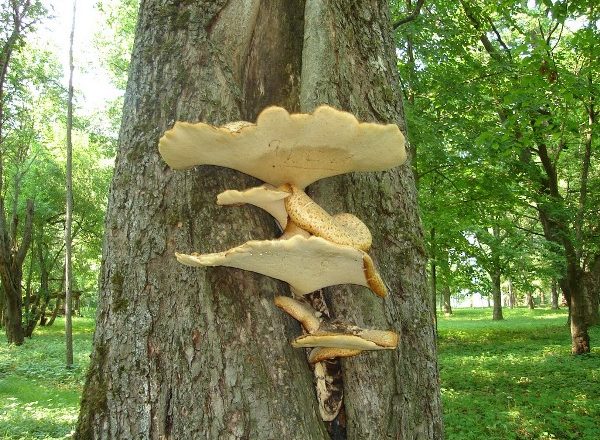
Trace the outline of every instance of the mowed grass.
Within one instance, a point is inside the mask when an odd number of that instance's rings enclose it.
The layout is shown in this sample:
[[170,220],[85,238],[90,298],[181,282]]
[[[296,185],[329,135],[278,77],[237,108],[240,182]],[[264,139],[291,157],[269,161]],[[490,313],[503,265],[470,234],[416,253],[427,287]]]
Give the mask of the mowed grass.
[[[570,339],[566,322],[566,311],[514,309],[504,311],[506,319],[500,322],[491,321],[491,309],[461,309],[449,318],[439,317],[439,349],[446,436],[448,440],[574,439],[600,440],[600,348],[594,348],[590,355],[576,357],[570,356]],[[75,368],[71,370],[64,369],[64,323],[57,321],[52,328],[39,328],[33,338],[20,347],[10,347],[0,342],[0,439],[67,439],[77,420],[79,400],[89,356],[94,323],[92,319],[78,318],[74,320]],[[600,345],[600,328],[591,329],[592,345]]]
[[594,347],[600,345],[600,331],[598,327],[591,329],[592,353],[584,356],[571,356],[566,310],[554,311],[547,309],[504,309],[504,321],[495,322],[491,320],[491,309],[457,309],[452,317],[438,317],[438,344],[446,439],[509,440],[533,439],[538,440],[561,439],[600,440],[600,348]]
[[74,369],[66,370],[65,364],[64,320],[57,319],[52,327],[37,327],[33,339],[27,339],[23,347],[8,346],[4,340],[0,342],[0,439],[22,440],[39,439],[61,439],[68,438],[77,421],[80,396],[91,349],[94,321],[90,318],[74,318]]

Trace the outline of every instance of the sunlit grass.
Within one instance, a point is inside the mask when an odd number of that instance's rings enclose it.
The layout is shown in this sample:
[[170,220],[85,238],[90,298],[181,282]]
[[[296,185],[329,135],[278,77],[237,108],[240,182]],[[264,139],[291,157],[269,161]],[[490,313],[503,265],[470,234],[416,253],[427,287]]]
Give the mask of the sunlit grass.
[[[491,309],[461,309],[449,318],[439,317],[439,349],[446,438],[450,440],[564,440],[600,440],[600,349],[594,348],[591,355],[577,357],[570,356],[570,338],[566,322],[566,311],[514,309],[505,311],[505,321],[491,322]],[[77,420],[79,400],[90,351],[94,322],[90,319],[79,318],[74,321],[76,364],[73,370],[64,369],[64,346],[62,321],[49,328],[42,328],[21,347],[11,347],[0,342],[0,439],[67,439]],[[592,344],[600,345],[600,328],[591,330]]]
[[67,439],[77,420],[80,395],[85,371],[88,366],[94,322],[88,318],[74,318],[74,345],[75,363],[74,368],[67,370],[65,366],[64,322],[58,319],[52,327],[37,328],[32,339],[27,339],[23,346],[17,347],[0,343],[0,438],[13,440],[48,439]]
[[[439,338],[438,342],[445,424],[447,439],[526,440],[573,439],[600,440],[600,349],[594,348],[590,355],[576,357],[570,356],[570,337],[566,321],[566,311],[516,309],[504,311],[505,321],[492,322],[490,309],[461,309],[449,318],[438,317]],[[591,329],[592,345],[600,343],[600,328]]]

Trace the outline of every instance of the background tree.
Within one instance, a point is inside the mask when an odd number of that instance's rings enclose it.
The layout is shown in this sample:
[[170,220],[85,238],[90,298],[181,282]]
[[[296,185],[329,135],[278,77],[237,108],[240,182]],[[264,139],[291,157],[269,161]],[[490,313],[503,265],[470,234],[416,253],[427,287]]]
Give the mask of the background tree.
[[[419,178],[420,189],[434,184],[441,204],[449,191],[470,193],[489,179],[494,190],[483,204],[486,213],[493,213],[496,206],[503,207],[515,223],[511,236],[525,232],[532,235],[543,234],[553,254],[555,275],[570,305],[573,353],[582,353],[590,350],[586,327],[596,320],[598,289],[584,287],[585,273],[590,275],[598,240],[592,231],[596,230],[597,216],[588,217],[593,211],[588,201],[595,196],[588,185],[596,185],[597,168],[591,159],[597,140],[594,135],[596,113],[594,102],[598,89],[594,81],[598,71],[598,55],[590,48],[598,41],[597,10],[593,2],[504,2],[500,5],[479,1],[463,0],[458,9],[452,4],[440,1],[428,2],[415,19],[398,28],[399,53],[402,57],[401,72],[408,72],[405,93],[411,96],[407,112],[410,129],[424,134],[413,137],[421,154],[417,155],[419,175],[433,169],[440,179]],[[440,142],[431,131],[441,122]],[[425,207],[431,191],[421,190],[421,196]],[[447,191],[439,189],[440,182],[452,183]],[[541,268],[533,277],[544,278],[548,275]],[[463,234],[455,233],[452,242],[456,243]],[[466,176],[479,183],[466,185]],[[511,194],[508,204],[503,194]]]
[[[293,111],[311,111],[319,104],[328,103],[356,114],[360,119],[402,123],[402,106],[398,95],[394,47],[389,35],[388,3],[334,1],[276,2],[168,3],[142,0],[108,215],[98,323],[77,433],[77,438],[144,437],[268,438],[277,434],[299,439],[328,438],[329,434],[317,415],[312,379],[304,354],[289,347],[289,335],[298,331],[298,325],[272,308],[271,297],[288,289],[286,285],[258,275],[225,268],[194,270],[176,264],[173,251],[218,250],[250,239],[274,237],[276,227],[265,214],[252,210],[225,210],[214,207],[214,195],[225,188],[246,188],[257,181],[232,171],[208,167],[188,172],[171,172],[160,159],[156,148],[159,137],[175,120],[206,121],[215,125],[238,119],[254,121],[260,109],[275,103]],[[392,293],[384,303],[349,285],[327,290],[334,314],[349,316],[358,324],[395,329],[403,334],[400,350],[344,361],[345,404],[347,439],[397,437],[441,438],[442,432],[431,313],[424,275],[425,251],[417,213],[414,182],[409,166],[385,173],[336,177],[311,188],[313,198],[334,210],[347,210],[362,218],[373,228],[375,258]]]
[[71,368],[73,364],[72,303],[73,303],[72,292],[73,287],[72,278],[72,233],[73,211],[73,190],[72,162],[73,146],[72,142],[73,120],[73,76],[74,70],[73,49],[76,19],[76,9],[77,1],[73,0],[73,10],[69,50],[69,77],[67,107],[66,142],[66,174],[65,185],[66,189],[65,236],[65,334],[66,356],[66,367]]
[[[22,324],[22,267],[31,242],[34,206],[30,199],[26,202],[24,227],[19,231],[19,213],[18,206],[22,180],[29,167],[28,157],[33,139],[33,133],[28,124],[20,118],[20,108],[13,95],[9,99],[6,94],[17,94],[19,87],[8,91],[7,82],[11,73],[11,61],[14,53],[23,43],[23,36],[44,12],[40,2],[27,0],[19,1],[15,0],[0,6],[0,19],[2,23],[2,48],[0,54],[0,278],[2,285],[4,321],[8,342],[18,345],[23,344],[24,334]],[[12,206],[7,208],[5,204],[5,156],[10,153],[14,155],[14,163],[17,168],[12,177],[13,189]],[[18,105],[9,109],[8,103],[16,101]],[[27,126],[21,126],[22,121]]]

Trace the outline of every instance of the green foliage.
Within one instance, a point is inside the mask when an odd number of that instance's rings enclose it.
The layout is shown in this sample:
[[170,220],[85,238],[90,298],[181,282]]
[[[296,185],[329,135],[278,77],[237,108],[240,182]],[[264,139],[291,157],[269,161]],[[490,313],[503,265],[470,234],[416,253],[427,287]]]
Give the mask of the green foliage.
[[[452,317],[438,316],[439,337],[438,343],[445,428],[447,439],[534,440],[566,439],[593,440],[600,438],[600,389],[596,386],[600,378],[600,349],[593,349],[591,354],[577,357],[570,356],[570,339],[565,329],[567,316],[566,310],[556,311],[545,309],[509,309],[504,311],[505,321],[489,321],[490,309],[456,309]],[[591,330],[591,337],[600,337],[600,328]]]
[[33,339],[20,347],[0,345],[0,438],[8,440],[53,439],[65,438],[74,428],[77,419],[79,402],[89,358],[94,322],[88,318],[73,318],[73,327],[75,362],[73,369],[67,370],[64,366],[64,321],[59,319],[53,327],[41,327]]
[[[439,268],[440,281],[456,291],[463,289],[489,291],[489,282],[480,272],[499,273],[514,280],[516,286],[525,289],[537,282],[564,275],[566,254],[562,237],[567,236],[582,260],[582,270],[588,270],[585,261],[592,261],[599,249],[597,212],[600,177],[599,161],[592,159],[586,182],[582,166],[589,127],[589,113],[598,97],[600,72],[598,10],[592,1],[534,3],[517,1],[487,2],[476,0],[453,2],[429,0],[418,18],[398,28],[397,37],[400,76],[403,80],[409,137],[416,154],[415,168],[424,223],[427,231],[429,253]],[[561,237],[547,233],[538,219],[540,210],[561,225]],[[398,18],[409,14],[404,2],[392,2],[392,13]],[[595,129],[592,139],[592,158],[597,157],[598,137]],[[556,174],[557,194],[551,194],[546,187]],[[550,167],[543,164],[544,150],[548,152]]]
[[[63,258],[65,197],[66,127],[66,90],[61,84],[62,71],[56,54],[46,49],[48,43],[28,28],[28,33],[20,38],[11,55],[6,78],[2,103],[2,136],[0,148],[0,162],[2,166],[1,196],[5,202],[5,215],[9,224],[14,216],[18,227],[17,242],[22,234],[24,213],[27,199],[33,200],[35,209],[33,243],[29,250],[23,269],[23,285],[32,288],[29,292],[24,291],[24,316],[26,324],[35,320],[34,306],[29,305],[44,297],[37,312],[47,305],[46,314],[50,313],[63,290]],[[73,174],[74,214],[73,236],[74,258],[74,291],[83,293],[83,304],[95,304],[98,271],[100,263],[104,216],[109,184],[112,173],[115,135],[108,141],[94,129],[94,120],[80,116],[76,109],[73,138],[74,145]],[[31,13],[37,14],[30,19],[37,23],[51,20],[46,11],[36,6]],[[44,264],[48,272],[49,286],[42,288],[42,268]]]

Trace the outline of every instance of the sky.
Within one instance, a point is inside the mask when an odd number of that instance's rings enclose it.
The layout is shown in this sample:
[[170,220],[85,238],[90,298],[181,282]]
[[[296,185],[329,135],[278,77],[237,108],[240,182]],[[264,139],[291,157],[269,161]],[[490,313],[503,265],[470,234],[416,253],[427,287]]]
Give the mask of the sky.
[[[76,23],[74,49],[74,86],[76,93],[77,106],[84,114],[88,115],[101,108],[107,99],[113,99],[121,93],[110,83],[109,75],[101,66],[98,60],[99,55],[94,48],[93,41],[95,34],[101,30],[102,18],[95,6],[97,0],[77,0]],[[63,82],[66,88],[68,84],[69,70],[69,41],[73,9],[72,0],[47,0],[48,7],[53,18],[45,20],[36,30],[36,34],[41,44],[55,53],[63,67]]]

